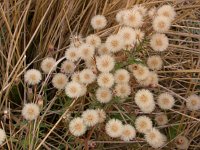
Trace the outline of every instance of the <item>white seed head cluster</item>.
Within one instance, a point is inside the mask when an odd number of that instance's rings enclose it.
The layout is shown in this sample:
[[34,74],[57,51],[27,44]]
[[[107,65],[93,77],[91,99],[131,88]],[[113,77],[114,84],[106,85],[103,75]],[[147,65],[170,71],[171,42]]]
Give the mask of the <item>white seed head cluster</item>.
[[163,93],[158,96],[158,101],[157,99],[158,104],[161,109],[171,109],[174,105],[175,101],[173,96],[171,94],[167,93]]
[[135,139],[136,134],[136,130],[135,129],[132,125],[128,124],[124,125],[123,125],[122,129],[122,133],[120,137],[121,140],[125,141],[129,141],[133,139],[134,137]]
[[119,11],[116,15],[116,21],[121,24],[124,24],[125,20],[124,18],[125,14],[129,12],[129,10],[123,10]]
[[165,5],[161,6],[158,10],[157,13],[159,16],[163,16],[166,17],[172,21],[175,19],[176,13],[174,9],[171,5]]
[[61,71],[64,73],[73,73],[75,69],[75,67],[76,67],[74,63],[68,60],[65,60],[61,65]]
[[97,101],[99,101],[101,103],[107,103],[111,101],[112,97],[112,93],[110,89],[106,88],[101,88],[101,87],[97,89],[96,94]]
[[40,110],[38,105],[34,103],[28,103],[26,104],[25,104],[22,110],[22,116],[27,120],[32,121],[30,120],[35,120],[39,115],[40,114]]
[[166,17],[162,16],[158,16],[154,18],[153,23],[153,29],[157,32],[162,33],[166,32],[170,29],[171,23],[170,19]]
[[102,109],[88,109],[84,111],[83,112],[81,116],[82,117],[77,117],[71,120],[69,124],[69,129],[72,134],[77,137],[81,136],[86,133],[87,129],[91,128],[89,127],[93,127],[95,126],[99,123],[103,123],[104,122],[106,118],[106,114],[104,110]]
[[114,82],[114,78],[112,74],[110,73],[102,73],[98,76],[97,81],[98,85],[101,87],[107,88],[111,88],[113,86]]
[[98,48],[101,44],[101,39],[98,35],[92,34],[86,37],[86,43],[93,46],[93,47]]
[[110,54],[110,50],[108,49],[105,43],[101,44],[101,45],[98,49],[98,54],[101,55]]
[[85,64],[87,68],[92,69],[94,71],[96,68],[96,64],[94,59],[92,58],[85,60]]
[[82,113],[82,117],[85,125],[89,127],[95,126],[99,121],[98,122],[99,116],[99,115],[97,111],[93,109],[88,109]]
[[112,56],[108,55],[102,55],[98,57],[97,56],[96,61],[97,69],[102,72],[109,72],[114,68],[115,62],[114,58]]
[[151,19],[155,17],[156,13],[156,8],[154,7],[153,6],[150,10],[149,8],[148,15]]
[[165,34],[155,33],[157,34],[153,34],[150,41],[150,45],[153,50],[158,51],[164,51],[168,48],[169,42],[168,38]]
[[81,85],[81,88],[80,97],[83,96],[87,93],[87,86],[83,84],[79,84]]
[[161,133],[158,129],[154,128],[151,129],[151,130],[146,133],[145,134],[145,139],[149,145],[150,145],[154,148],[156,149],[161,147],[165,145],[163,144],[165,144],[167,139],[166,136]]
[[81,82],[80,79],[80,75],[79,77],[80,73],[78,72],[74,72],[71,77],[72,81],[80,83]]
[[116,70],[116,71],[114,75],[114,78],[116,83],[128,83],[130,78],[130,75],[128,71],[124,69],[120,69]]
[[51,71],[54,71],[56,68],[56,60],[54,58],[48,57],[44,59],[41,63],[41,68],[43,72],[47,74]]
[[90,84],[95,81],[96,77],[96,76],[91,69],[85,69],[83,70],[79,73],[80,81],[85,84]]
[[124,27],[120,29],[118,33],[118,34],[121,38],[121,40],[122,38],[125,45],[130,45],[135,43],[136,39],[136,35],[134,29],[130,27]]
[[110,119],[106,124],[105,128],[106,132],[109,136],[113,138],[117,138],[121,136],[123,129],[123,125],[121,121],[117,119]]
[[158,84],[158,76],[155,72],[151,71],[150,71],[148,76],[146,76],[148,77],[143,80],[139,81],[139,84],[143,86],[151,86],[156,87]]
[[6,134],[4,130],[2,129],[0,129],[0,144],[1,146],[3,142],[4,142],[6,138]]
[[142,111],[145,113],[149,113],[153,111],[155,108],[155,102],[153,96],[153,95],[150,91],[145,89],[142,89],[138,91],[137,92],[135,95],[135,102],[141,110]]
[[136,130],[141,133],[146,133],[152,129],[153,125],[151,124],[153,124],[150,118],[146,116],[140,116],[136,118],[135,123]]
[[143,22],[143,18],[140,12],[139,12],[135,10],[132,10],[128,11],[128,12],[124,14],[124,24],[131,27],[138,28],[142,26]]
[[25,82],[26,82],[30,85],[35,85],[39,83],[41,81],[42,77],[41,72],[35,69],[28,69],[30,70],[26,71],[24,76]]
[[132,9],[134,11],[138,11],[142,16],[146,16],[147,8],[143,7],[145,6],[139,5],[134,5]]
[[125,83],[121,84],[117,84],[115,87],[114,92],[115,90],[115,95],[123,99],[123,98],[127,98],[131,93],[131,88],[129,84]]
[[64,89],[68,81],[68,79],[66,75],[61,73],[56,73],[58,74],[55,74],[52,80],[52,82],[53,86],[59,90]]
[[160,70],[162,68],[163,62],[160,56],[158,55],[153,55],[155,56],[150,56],[147,60],[147,64],[150,69],[155,70]]
[[119,35],[110,35],[106,40],[105,45],[106,43],[106,47],[112,52],[115,53],[120,51],[120,49],[121,51],[124,45],[123,41],[121,40],[121,36]]
[[70,48],[79,48],[82,43],[83,45],[83,42],[84,44],[83,39],[81,35],[72,35],[70,39]]
[[95,47],[86,43],[82,44],[79,48],[79,54],[82,59],[85,60],[93,58],[95,51]]
[[144,35],[144,32],[139,29],[135,29],[135,30],[136,43],[138,44],[142,41],[143,41],[145,33]]
[[178,149],[184,150],[188,149],[190,143],[187,137],[183,136],[177,136],[175,139],[175,144]]
[[73,62],[77,61],[80,57],[79,54],[79,49],[74,47],[70,47],[70,48],[66,50],[65,55],[66,59]]
[[82,118],[78,117],[76,118],[74,118],[74,119],[70,121],[69,126],[69,130],[73,135],[79,137],[77,136],[81,136],[86,132],[87,128],[85,124],[84,125],[84,120]]
[[133,65],[133,69],[130,70],[132,71],[135,78],[139,81],[143,80],[147,78],[149,74],[149,70],[146,66],[138,64],[137,65]]
[[155,120],[158,125],[163,126],[161,125],[166,125],[168,123],[168,119],[167,115],[163,113],[164,114],[158,114],[155,116]]
[[71,98],[76,98],[80,97],[82,89],[82,87],[80,83],[73,81],[69,82],[66,86],[65,91],[66,95],[70,97]]
[[97,109],[97,111],[99,118],[99,123],[101,123],[105,122],[106,118],[106,112],[102,109]]
[[[164,33],[169,31],[175,17],[176,13],[173,7],[169,5],[164,5],[159,8],[153,8],[148,11],[143,5],[136,5],[129,9],[119,11],[116,15],[116,20],[120,26],[112,34],[110,31],[105,34],[101,30],[107,26],[107,21],[104,15],[97,15],[93,16],[90,23],[94,31],[84,38],[79,35],[73,35],[70,39],[70,45],[65,52],[65,60],[61,63],[61,67],[57,68],[57,63],[55,59],[51,57],[47,57],[42,61],[41,66],[42,71],[47,75],[51,71],[56,72],[52,77],[52,83],[53,87],[59,90],[65,90],[65,94],[71,99],[76,100],[87,101],[86,106],[84,102],[83,111],[81,115],[72,119],[69,124],[69,130],[72,135],[78,137],[82,136],[93,127],[101,128],[106,120],[106,112],[102,107],[96,108],[100,105],[104,105],[106,109],[111,110],[112,99],[118,98],[122,101],[130,99],[135,92],[134,101],[142,113],[152,113],[155,109],[156,105],[154,99],[153,92],[147,89],[138,89],[137,85],[147,88],[155,88],[158,84],[158,70],[161,70],[163,66],[162,58],[158,55],[154,55],[146,58],[146,65],[140,57],[144,52],[139,53],[136,49],[146,43],[156,52],[161,52],[167,50],[169,45],[169,39]],[[135,127],[130,124],[123,124],[121,120],[117,119],[110,119],[105,124],[105,131],[108,136],[112,138],[118,138],[124,141],[132,141],[136,136],[136,131],[143,134],[145,139],[150,146],[156,149],[161,148],[166,142],[167,138],[157,129],[153,126],[153,122],[149,116],[142,115],[135,118]],[[22,111],[22,116],[29,121],[37,119],[40,113],[40,109],[38,105],[33,103],[24,104]],[[163,110],[171,109],[174,105],[175,101],[173,96],[168,93],[161,93],[157,99],[158,106]],[[35,69],[30,69],[24,74],[25,82],[29,85],[37,85],[42,79],[41,72]],[[190,111],[195,111],[200,109],[200,97],[197,95],[192,95],[187,98],[186,105]],[[167,114],[162,113],[158,113],[155,117],[155,121],[158,126],[165,126],[168,122]],[[144,22],[148,16],[151,18],[153,30],[150,34],[142,30],[145,26]],[[0,128],[0,145],[5,140],[6,136],[4,131]],[[96,105],[91,107],[87,105],[90,101],[95,100]],[[183,138],[179,143],[185,143],[188,145],[188,141]],[[128,65],[129,72],[126,70]],[[124,67],[119,68],[121,65]],[[132,61],[134,58],[134,64]],[[62,73],[57,72],[58,70]]]
[[186,108],[187,106],[188,110],[195,111],[200,109],[200,96],[199,96],[195,94],[191,95],[187,98],[186,104]]
[[101,15],[98,15],[94,16],[91,20],[91,25],[93,28],[99,30],[97,29],[102,29],[107,25],[107,21],[105,17],[106,16]]

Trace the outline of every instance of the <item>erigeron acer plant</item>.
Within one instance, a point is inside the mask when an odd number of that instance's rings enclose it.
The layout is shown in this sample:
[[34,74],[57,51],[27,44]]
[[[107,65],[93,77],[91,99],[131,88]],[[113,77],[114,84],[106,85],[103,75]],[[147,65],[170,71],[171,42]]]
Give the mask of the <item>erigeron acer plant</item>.
[[[102,15],[96,15],[91,20],[91,25],[95,32],[83,38],[80,36],[72,37],[70,45],[65,54],[65,60],[62,58],[57,61],[53,58],[48,56],[41,63],[41,69],[45,76],[45,84],[49,82],[60,92],[65,92],[66,96],[76,101],[80,98],[88,97],[95,100],[97,105],[90,107],[90,103],[80,115],[77,115],[67,123],[70,132],[73,136],[81,139],[88,132],[95,132],[97,126],[101,126],[101,130],[105,130],[107,136],[125,141],[133,140],[142,135],[143,139],[150,145],[155,148],[163,147],[166,143],[167,137],[156,128],[151,119],[154,119],[147,115],[151,113],[158,107],[162,110],[168,110],[172,109],[175,103],[175,99],[171,93],[154,93],[153,88],[157,88],[159,80],[156,71],[161,70],[163,65],[162,58],[159,54],[166,50],[170,44],[168,38],[164,33],[168,31],[175,17],[175,10],[169,5],[165,5],[157,9],[155,8],[149,10],[147,15],[147,9],[142,6],[137,5],[130,9],[119,11],[116,15],[116,20],[119,24],[119,29],[106,37],[101,38],[97,32],[107,27],[107,22],[106,17]],[[116,110],[114,106],[122,103],[125,101],[134,101],[137,107],[143,114],[136,117],[134,123],[130,120],[126,121],[118,118],[110,117],[107,111]],[[24,79],[27,84],[42,91],[43,89],[42,75],[40,71],[35,69],[30,69],[25,72]],[[34,101],[31,103],[24,104],[22,111],[23,118],[29,121],[37,119],[41,110],[44,111],[38,106],[39,102]],[[187,98],[186,106],[190,111],[200,109],[200,98],[196,95],[192,95]],[[155,51],[156,55],[152,55],[145,60],[140,60],[140,56],[144,47],[149,49]],[[153,31],[149,34],[142,27],[147,18],[151,18]],[[167,122],[165,113],[163,116],[156,116],[155,120],[158,126],[168,123]],[[6,136],[3,130],[1,130],[0,144],[4,141]],[[138,87],[136,92],[133,90],[132,86]],[[40,83],[42,86],[36,87]],[[48,82],[47,77],[50,77]]]

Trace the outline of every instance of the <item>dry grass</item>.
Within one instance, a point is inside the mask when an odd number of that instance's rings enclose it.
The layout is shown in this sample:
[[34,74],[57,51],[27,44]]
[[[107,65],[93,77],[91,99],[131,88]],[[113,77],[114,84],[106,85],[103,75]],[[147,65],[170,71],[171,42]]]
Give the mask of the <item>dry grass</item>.
[[[200,13],[200,0],[166,0],[165,2],[161,0],[76,0],[14,0],[3,0],[0,4],[0,80],[0,111],[2,118],[2,127],[7,131],[7,141],[3,144],[2,149],[16,150],[25,149],[35,150],[42,149],[84,149],[87,141],[92,140],[97,144],[95,149],[147,149],[148,145],[144,142],[143,138],[138,138],[133,141],[129,142],[118,141],[108,138],[99,127],[81,139],[75,138],[69,134],[67,120],[64,118],[69,111],[73,111],[73,115],[75,116],[88,107],[93,107],[98,104],[87,97],[73,101],[67,98],[63,92],[60,93],[49,89],[49,83],[41,85],[45,89],[40,92],[44,105],[41,116],[37,121],[30,123],[25,122],[21,115],[21,110],[24,103],[28,101],[31,94],[24,82],[23,73],[28,68],[39,68],[42,59],[48,56],[52,56],[57,59],[62,57],[69,44],[70,36],[77,34],[87,35],[93,31],[90,25],[90,18],[96,14],[104,14],[109,21],[108,28],[97,32],[103,39],[112,32],[117,32],[118,26],[113,17],[119,10],[130,7],[135,4],[142,3],[148,8],[155,6],[159,6],[168,3],[172,4],[176,9],[178,14],[171,30],[167,34],[170,38],[170,46],[169,50],[161,54],[164,61],[165,66],[163,70],[158,72],[160,79],[160,86],[153,92],[167,91],[171,92],[176,98],[176,106],[171,110],[166,112],[170,119],[169,124],[160,127],[168,138],[168,142],[164,149],[174,149],[174,138],[179,135],[182,134],[188,137],[191,143],[189,149],[200,149],[200,112],[189,112],[184,108],[185,98],[192,93],[200,94]],[[126,122],[134,122],[136,112],[142,114],[136,107],[133,101],[127,101],[117,106],[117,103],[113,105],[115,109],[106,111],[110,117],[116,117],[120,118]],[[138,55],[141,59],[145,60],[147,56],[155,52],[144,49],[143,53]],[[36,101],[39,91],[33,90],[34,101]],[[150,116],[160,113],[158,108]],[[151,31],[151,27],[144,27],[147,31]],[[4,113],[5,108],[9,113]],[[50,46],[54,47],[52,52]]]

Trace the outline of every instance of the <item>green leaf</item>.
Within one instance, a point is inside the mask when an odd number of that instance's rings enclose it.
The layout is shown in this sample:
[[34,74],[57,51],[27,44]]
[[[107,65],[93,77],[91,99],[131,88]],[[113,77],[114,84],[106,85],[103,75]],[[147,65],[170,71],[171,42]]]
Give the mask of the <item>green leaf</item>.
[[180,131],[179,125],[175,125],[177,126],[172,126],[168,128],[169,136],[170,140],[174,139],[179,133]]

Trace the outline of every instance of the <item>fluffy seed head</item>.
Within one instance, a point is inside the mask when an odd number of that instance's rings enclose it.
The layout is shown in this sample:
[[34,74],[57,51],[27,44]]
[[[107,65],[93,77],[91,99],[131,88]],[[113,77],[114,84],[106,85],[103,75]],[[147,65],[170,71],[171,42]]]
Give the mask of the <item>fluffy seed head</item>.
[[66,50],[65,55],[66,59],[72,62],[74,62],[78,60],[79,58],[79,49],[74,47],[70,47],[70,48]]
[[120,137],[122,133],[123,126],[121,121],[117,119],[110,119],[106,124],[105,128],[106,132],[110,137],[115,138]]
[[102,73],[98,76],[97,81],[97,82],[100,87],[109,88],[113,86],[114,82],[114,78],[112,74],[110,73]]
[[140,116],[136,118],[135,123],[136,130],[141,133],[145,133],[152,129],[152,122],[150,118],[146,116]]
[[167,139],[166,136],[161,133],[160,132],[160,131],[154,128],[153,127],[150,131],[145,134],[145,139],[149,145],[153,147],[154,148],[158,148],[164,146],[164,143],[165,145]]
[[154,101],[150,104],[149,105],[147,108],[143,107],[140,107],[141,111],[145,113],[150,113],[154,111],[155,109],[155,102]]
[[110,89],[106,88],[98,88],[96,92],[96,97],[98,102],[99,101],[101,103],[107,103],[111,101],[112,97],[112,91],[111,93]]
[[115,82],[118,83],[128,83],[130,79],[130,75],[128,71],[124,69],[119,69],[115,72],[114,76]]
[[56,68],[56,64],[55,66],[56,63],[56,60],[54,58],[48,57],[44,59],[41,63],[41,68],[44,73],[48,74],[52,69],[53,72]]
[[70,39],[70,47],[78,48],[82,45],[80,44],[83,44],[83,39],[81,35],[72,35]]
[[80,57],[84,60],[91,59],[93,56],[95,52],[95,48],[91,45],[87,44],[82,44],[79,48],[80,53]]
[[135,102],[138,106],[143,112],[148,113],[152,112],[155,108],[155,103],[153,97],[153,95],[149,90],[143,89],[138,91],[137,92],[135,95]]
[[39,116],[40,113],[40,110],[38,105],[33,103],[29,103],[25,104],[22,110],[22,116],[27,120],[31,120],[29,121],[34,120]]
[[172,21],[173,21],[176,15],[176,13],[174,9],[171,5],[165,5],[161,6],[158,10],[157,13],[159,16],[163,16],[167,17]]
[[154,87],[158,85],[158,76],[155,72],[151,71],[150,70],[148,77],[143,80],[139,81],[139,84],[143,86],[153,86]]
[[175,101],[173,96],[171,94],[167,93],[163,93],[158,96],[158,101],[157,101],[160,108],[163,109],[171,109],[174,105]]
[[127,98],[131,93],[131,88],[129,84],[125,83],[126,84],[117,84],[115,87],[114,92],[115,90],[115,95],[123,99],[123,98]]
[[153,34],[150,41],[150,45],[153,50],[158,51],[163,51],[167,49],[169,44],[169,42],[168,38],[165,34],[155,33],[157,34]]
[[124,44],[123,41],[122,41],[120,36],[118,35],[109,35],[111,36],[107,37],[106,42],[105,41],[106,46],[110,51],[114,53],[119,51],[123,48]]
[[105,121],[106,117],[106,112],[102,109],[98,109],[96,110],[99,116],[99,123],[103,123]]
[[171,23],[170,19],[166,18],[168,17],[160,16],[158,16],[154,18],[153,23],[153,29],[157,32],[161,33],[166,32],[170,29]]
[[6,138],[6,134],[4,130],[2,129],[0,129],[0,145],[4,142]]
[[125,45],[130,45],[134,43],[135,43],[136,39],[136,37],[135,30],[130,27],[124,27],[120,29],[118,33],[118,34],[121,38],[121,40],[122,38]]
[[81,82],[80,79],[79,73],[80,74],[79,72],[74,72],[71,78],[72,80],[73,81],[79,83]]
[[177,148],[183,150],[189,149],[188,148],[189,146],[189,142],[188,138],[187,138],[184,136],[178,136],[177,138],[176,136],[175,143]]
[[88,109],[82,113],[82,117],[85,125],[89,127],[95,126],[98,122],[99,120],[99,116],[96,110],[92,109]]
[[129,141],[133,139],[134,137],[135,139],[136,133],[135,128],[131,125],[127,124],[125,125],[123,125],[122,132],[121,137],[120,135],[121,140],[125,141]]
[[66,85],[65,91],[66,95],[70,97],[71,98],[76,98],[80,96],[81,94],[82,87],[81,84],[77,83],[79,82],[72,81],[70,82]]
[[138,11],[142,16],[146,16],[147,9],[145,7],[141,5],[134,5],[134,8],[133,6],[132,11]]
[[96,64],[94,59],[92,58],[85,60],[85,64],[87,68],[89,68],[93,70],[94,69],[96,69]]
[[149,69],[145,66],[138,64],[135,65],[135,64],[131,66],[130,69],[133,73],[134,76],[138,81],[143,80],[147,78],[149,74]]
[[84,123],[83,119],[79,117],[72,119],[69,124],[69,129],[72,135],[73,134],[75,136],[79,137],[80,136],[84,134],[85,134],[87,128],[85,124]]
[[91,25],[93,28],[94,29],[102,29],[107,25],[107,21],[105,17],[106,16],[101,15],[98,15],[94,16],[91,20]]
[[79,75],[80,79],[81,82],[85,84],[89,84],[95,81],[96,77],[96,76],[91,69],[85,69],[81,71]]
[[83,96],[87,93],[87,87],[88,86],[81,84],[81,88],[80,97]]
[[156,14],[156,8],[154,7],[152,8],[148,11],[148,15],[150,18],[154,18]]
[[66,85],[68,81],[68,78],[66,77],[67,76],[61,73],[57,73],[56,76],[55,74],[52,80],[52,83],[54,87],[60,90],[65,88]]
[[61,71],[64,73],[73,73],[75,69],[75,67],[76,67],[74,63],[68,60],[64,61],[61,65]]
[[142,26],[143,22],[143,17],[142,16],[138,11],[130,10],[129,12],[124,14],[124,24],[128,26],[135,27],[133,28],[138,28]]
[[139,44],[142,40],[143,42],[144,36],[144,32],[143,32],[139,29],[135,29],[135,30],[136,43]]
[[114,68],[115,62],[113,57],[109,55],[102,55],[99,57],[97,57],[96,61],[97,69],[102,72],[109,72]]
[[116,21],[121,24],[124,24],[124,20],[125,22],[124,18],[125,14],[129,12],[129,10],[123,10],[119,11],[116,15]]
[[42,77],[41,72],[35,69],[29,69],[29,70],[25,72],[24,79],[25,77],[25,82],[26,82],[30,85],[35,85],[39,83],[41,81]]
[[101,44],[101,39],[98,35],[94,34],[92,34],[86,37],[86,43],[93,46],[93,47],[98,48]]
[[168,118],[166,114],[159,114],[155,116],[155,120],[157,124],[161,126],[167,124],[168,122]]
[[163,62],[160,56],[158,55],[153,55],[155,56],[150,56],[147,60],[147,64],[150,69],[155,70],[160,70],[162,68]]
[[187,98],[186,105],[187,108],[192,111],[195,111],[200,109],[200,97],[198,95],[194,94],[192,95],[191,95]]
[[107,48],[106,44],[102,44],[98,49],[98,54],[101,55],[109,54],[110,52],[111,51]]

